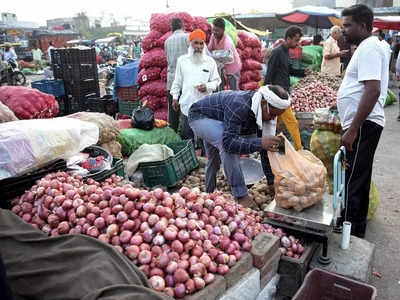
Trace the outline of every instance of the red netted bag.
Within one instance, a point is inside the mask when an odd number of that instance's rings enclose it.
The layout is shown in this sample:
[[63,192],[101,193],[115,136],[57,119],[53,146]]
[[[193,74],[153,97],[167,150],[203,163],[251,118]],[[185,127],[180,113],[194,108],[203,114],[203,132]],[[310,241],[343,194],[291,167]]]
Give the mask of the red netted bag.
[[210,28],[206,18],[200,16],[196,16],[194,17],[193,18],[193,29],[200,29],[206,33],[208,32]]
[[161,72],[160,76],[162,81],[165,82],[167,82],[167,76],[168,70],[167,72],[167,68],[168,67],[164,68]]
[[253,52],[252,49],[253,48],[247,47],[241,51],[242,55],[241,57],[242,61],[245,60],[250,59],[252,55]]
[[159,109],[154,112],[154,117],[155,119],[159,119],[163,120],[168,121],[168,109],[166,108],[161,108]]
[[237,49],[243,50],[244,48],[245,50],[245,47],[241,39],[238,37],[237,42]]
[[257,70],[247,70],[240,73],[240,83],[245,83],[253,81],[259,82],[262,78],[261,72]]
[[164,45],[166,40],[172,35],[172,32],[170,31],[166,33],[159,38],[156,44],[161,48],[164,49]]
[[168,16],[170,21],[174,18],[178,18],[182,20],[184,24],[184,30],[189,32],[193,31],[193,18],[189,13],[185,12],[177,12],[173,13],[170,13]]
[[137,83],[140,85],[142,85],[148,82],[154,81],[160,79],[160,76],[161,68],[157,67],[150,67],[152,68],[141,69],[139,73],[138,72]]
[[142,98],[145,96],[151,96],[162,97],[167,96],[167,90],[166,83],[160,80],[159,80],[154,81],[145,83],[143,86],[142,85],[139,91],[139,97]]
[[242,69],[243,71],[248,70],[262,70],[262,64],[259,62],[255,60],[251,59],[248,59],[243,61]]
[[253,48],[252,51],[251,58],[252,58],[257,61],[262,62],[262,52],[261,48]]
[[256,90],[260,87],[258,82],[252,81],[250,82],[249,82],[241,84],[240,89],[243,90]]
[[257,47],[261,48],[261,43],[257,36],[254,34],[246,31],[240,30],[238,31],[238,35],[240,39],[245,47],[257,48]]
[[162,68],[167,66],[167,62],[166,55],[164,50],[160,48],[153,48],[153,49],[144,54],[140,60],[139,67],[140,69],[154,67],[158,67]]
[[145,53],[154,48],[158,47],[158,43],[159,39],[164,35],[161,32],[154,30],[152,31],[144,37],[141,43],[142,48]]
[[30,119],[51,118],[57,116],[59,112],[59,106],[53,95],[43,93],[38,90],[20,86],[5,86],[0,88],[0,101],[14,112],[15,116],[19,119]]
[[151,15],[150,24],[150,30],[153,31],[158,31],[162,33],[163,34],[169,31],[170,29],[170,20],[169,15],[165,14],[164,14],[155,13]]

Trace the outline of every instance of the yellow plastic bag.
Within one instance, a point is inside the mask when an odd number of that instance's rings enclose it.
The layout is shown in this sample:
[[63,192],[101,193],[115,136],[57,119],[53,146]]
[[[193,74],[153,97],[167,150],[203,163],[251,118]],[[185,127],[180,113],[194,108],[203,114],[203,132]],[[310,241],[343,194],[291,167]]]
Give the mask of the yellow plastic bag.
[[278,116],[278,120],[277,128],[279,128],[280,122],[283,122],[287,129],[295,145],[297,151],[298,150],[302,149],[301,139],[300,134],[299,125],[297,120],[290,106],[286,109],[284,113]]
[[281,154],[277,152],[268,152],[271,168],[275,176],[274,186],[275,192],[275,199],[278,206],[285,208],[289,208],[293,207],[296,211],[301,211],[305,208],[311,206],[320,201],[321,201],[326,190],[326,185],[327,171],[322,162],[310,152],[305,150],[296,151],[285,136],[285,154]]

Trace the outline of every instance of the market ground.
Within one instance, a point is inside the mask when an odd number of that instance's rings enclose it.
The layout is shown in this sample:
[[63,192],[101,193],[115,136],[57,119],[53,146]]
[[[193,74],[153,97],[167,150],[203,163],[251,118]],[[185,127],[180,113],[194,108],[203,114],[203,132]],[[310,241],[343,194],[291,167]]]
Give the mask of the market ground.
[[400,258],[399,254],[400,244],[400,207],[399,205],[400,195],[400,123],[396,120],[399,113],[399,103],[393,105],[385,108],[386,125],[381,138],[375,157],[373,174],[373,178],[376,184],[380,200],[379,206],[376,214],[373,219],[369,222],[367,230],[366,239],[376,245],[376,249],[373,267],[374,275],[372,275],[372,284],[377,288],[379,300],[393,300],[400,299]]

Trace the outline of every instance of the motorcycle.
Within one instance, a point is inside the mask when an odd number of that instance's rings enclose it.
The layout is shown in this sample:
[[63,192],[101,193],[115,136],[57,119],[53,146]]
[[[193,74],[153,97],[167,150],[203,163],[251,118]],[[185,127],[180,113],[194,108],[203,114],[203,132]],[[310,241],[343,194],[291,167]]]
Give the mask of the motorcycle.
[[9,59],[7,63],[7,68],[4,69],[1,73],[0,81],[0,85],[6,83],[9,85],[21,86],[25,85],[26,81],[26,78],[24,74],[19,70],[18,65],[16,61],[12,59]]

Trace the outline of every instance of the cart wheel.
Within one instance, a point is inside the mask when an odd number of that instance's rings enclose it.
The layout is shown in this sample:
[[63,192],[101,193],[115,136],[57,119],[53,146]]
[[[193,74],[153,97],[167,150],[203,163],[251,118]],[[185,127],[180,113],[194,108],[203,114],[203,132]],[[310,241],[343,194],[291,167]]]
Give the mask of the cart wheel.
[[14,85],[18,86],[22,86],[25,85],[26,81],[26,79],[25,75],[21,72],[17,71],[19,72],[15,72],[13,75],[12,81]]

